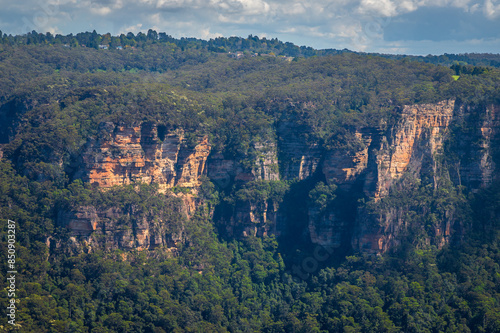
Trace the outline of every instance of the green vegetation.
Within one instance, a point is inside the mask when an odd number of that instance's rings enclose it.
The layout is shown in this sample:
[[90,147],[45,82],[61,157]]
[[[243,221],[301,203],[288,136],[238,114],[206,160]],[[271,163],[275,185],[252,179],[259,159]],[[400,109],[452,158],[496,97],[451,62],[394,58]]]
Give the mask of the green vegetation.
[[[79,178],[80,157],[89,141],[103,139],[102,121],[131,125],[154,121],[163,131],[184,130],[188,146],[207,135],[214,154],[219,153],[251,172],[263,151],[256,148],[268,142],[282,142],[292,134],[302,143],[324,150],[357,151],[362,144],[353,132],[370,127],[384,132],[399,119],[402,105],[436,102],[452,98],[471,107],[471,117],[480,117],[473,111],[492,103],[500,104],[500,72],[497,55],[447,55],[439,57],[398,57],[356,54],[346,51],[320,50],[250,36],[246,38],[219,38],[209,41],[173,37],[151,31],[146,34],[114,36],[89,33],[65,36],[31,33],[24,36],[0,36],[0,183],[1,253],[7,253],[6,219],[16,220],[18,291],[17,329],[7,325],[6,260],[0,260],[0,330],[31,332],[500,332],[500,185],[496,183],[473,193],[451,177],[456,156],[473,156],[475,147],[463,148],[459,133],[473,133],[473,128],[454,128],[452,141],[444,144],[443,173],[422,180],[406,176],[378,203],[365,196],[359,187],[354,195],[327,181],[318,172],[307,179],[232,181],[224,186],[204,177],[196,195],[202,204],[189,220],[185,217],[178,193],[188,194],[190,190],[179,186],[161,195],[155,185],[122,186],[101,192]],[[307,207],[316,207],[322,217],[333,211],[348,220],[355,206],[372,215],[391,215],[395,207],[404,208],[404,221],[411,225],[399,249],[378,257],[354,252],[351,248],[330,252],[304,278],[294,272],[294,264],[303,267],[318,249],[306,240]],[[94,243],[94,250],[76,246],[69,231],[58,223],[60,213],[83,206],[128,212],[119,226],[133,231],[143,219],[167,221],[161,235],[182,235],[173,250],[129,251],[104,251]],[[234,216],[235,207],[253,206],[257,220],[273,208],[288,217],[284,238],[271,236],[230,239],[222,230],[220,221]],[[452,216],[465,231],[461,238],[439,249],[436,227]],[[254,53],[295,56],[291,63],[272,56],[250,56]],[[227,52],[244,51],[243,59],[229,58]],[[98,49],[104,42],[110,50]],[[452,68],[425,63],[443,63]]]

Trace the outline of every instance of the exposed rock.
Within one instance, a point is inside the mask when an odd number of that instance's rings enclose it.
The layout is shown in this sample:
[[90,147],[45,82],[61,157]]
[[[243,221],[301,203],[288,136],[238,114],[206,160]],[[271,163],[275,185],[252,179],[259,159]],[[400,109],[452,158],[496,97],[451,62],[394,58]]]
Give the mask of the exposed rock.
[[181,149],[179,152],[179,156],[177,162],[177,170],[175,184],[176,186],[193,188],[200,185],[200,177],[206,174],[206,162],[210,152],[210,145],[206,136],[192,149]]
[[291,122],[283,122],[279,124],[277,131],[279,138],[278,144],[279,148],[280,168],[283,179],[297,179],[302,180],[314,175],[322,157],[322,149],[318,143],[307,143],[306,136],[310,130],[302,126],[298,126]]
[[332,211],[326,211],[325,213],[321,213],[317,207],[310,207],[309,212],[309,218],[308,229],[312,243],[327,247],[338,248],[345,244],[349,238],[348,229],[348,222],[344,219],[340,218]]
[[89,235],[96,230],[98,219],[97,213],[95,207],[89,206],[80,206],[77,210],[73,211],[68,211],[64,210],[58,212],[58,217],[59,225],[69,228],[73,234],[78,235]]
[[[337,186],[345,194],[353,194],[350,214],[341,214],[331,207],[321,212],[317,207],[309,207],[308,231],[313,243],[335,247],[348,246],[365,252],[382,253],[398,246],[409,227],[404,206],[381,210],[375,215],[360,207],[356,200],[362,198],[376,204],[382,202],[407,175],[419,180],[424,175],[430,175],[436,188],[440,177],[449,177],[458,185],[466,185],[472,190],[492,184],[496,173],[495,154],[498,154],[500,119],[498,106],[489,106],[479,111],[450,100],[438,103],[406,106],[401,110],[399,119],[393,127],[363,128],[354,133],[358,141],[350,151],[335,149],[327,151],[308,137],[310,129],[295,124],[292,120],[278,123],[277,142],[259,142],[254,144],[255,161],[243,161],[226,157],[221,153],[210,154],[211,148],[207,138],[200,138],[192,147],[188,147],[182,130],[170,131],[158,130],[157,125],[146,123],[130,126],[107,123],[101,125],[99,138],[90,142],[83,155],[84,167],[82,172],[90,182],[102,188],[139,182],[156,183],[163,192],[172,187],[187,188],[176,194],[184,203],[184,212],[189,218],[202,201],[197,195],[202,176],[206,174],[220,189],[229,190],[232,185],[241,186],[250,181],[263,180],[295,179],[302,180],[316,175]],[[100,212],[81,206],[77,211],[60,213],[59,219],[77,235],[84,236],[98,234],[102,228],[102,238],[116,247],[144,249],[166,244],[170,246],[183,235],[179,234],[165,238],[165,231],[149,220],[137,221],[133,230],[116,228],[111,231],[100,227],[118,219],[132,216],[130,212]],[[280,234],[281,229],[278,225],[287,219],[278,212],[278,204],[271,200],[251,201],[238,202],[229,212],[223,212],[222,228],[231,236]],[[445,217],[428,228],[429,236],[420,241],[440,247],[449,242],[455,230],[464,230],[451,208],[445,212]],[[450,143],[455,141],[457,154],[456,165],[443,163],[443,151]]]
[[234,159],[226,159],[222,153],[212,154],[207,162],[207,174],[211,181],[218,185],[221,188],[225,188],[235,182],[244,183],[255,180],[279,180],[277,148],[275,142],[259,142],[254,144],[254,148],[256,152],[257,156],[252,166],[245,166]]
[[156,124],[145,124],[134,126],[115,125],[111,123],[101,124],[100,131],[101,135],[99,139],[92,141],[83,155],[84,168],[82,172],[91,184],[95,184],[102,188],[107,188],[117,185],[126,185],[140,182],[145,183],[157,183],[162,192],[174,186],[185,187],[197,187],[200,183],[200,177],[206,173],[205,166],[210,150],[207,138],[201,139],[194,148],[187,148],[184,138],[183,132],[179,130],[167,133],[162,141],[158,136],[158,130]]
[[[436,188],[438,175],[443,172],[442,155],[445,142],[450,136],[452,125],[460,125],[453,134],[461,140],[463,146],[470,147],[473,141],[478,141],[478,148],[466,155],[462,153],[459,159],[458,173],[459,183],[466,182],[472,190],[490,184],[494,175],[495,166],[492,150],[492,140],[498,140],[499,116],[499,108],[491,106],[484,110],[484,116],[476,121],[469,116],[475,113],[461,105],[456,107],[454,101],[450,100],[434,104],[428,104],[405,106],[396,125],[385,133],[379,133],[377,129],[370,128],[354,133],[360,142],[358,150],[347,154],[343,151],[335,150],[327,152],[321,166],[326,180],[348,191],[357,182],[363,189],[365,195],[377,202],[389,195],[391,188],[407,173],[418,179],[424,174],[433,175]],[[402,236],[408,228],[404,214],[406,207],[398,207],[375,217],[364,210],[359,210],[354,221],[345,221],[332,211],[319,216],[315,212],[317,208],[309,207],[309,231],[313,243],[331,246],[339,246],[339,240],[350,236],[352,248],[367,252],[382,253],[398,245]],[[422,241],[441,247],[449,241],[454,229],[463,229],[461,225],[457,226],[453,210],[448,210],[443,220],[433,226],[433,238]],[[474,135],[460,132],[464,126],[478,130]]]
[[255,166],[252,170],[252,174],[254,175],[255,179],[266,180],[278,180],[280,179],[278,171],[278,163],[277,148],[275,142],[259,142],[254,145],[255,150],[259,153],[255,162]]
[[497,105],[490,105],[479,111],[467,106],[461,106],[457,116],[457,126],[453,133],[456,138],[456,145],[452,148],[458,154],[458,165],[456,166],[457,172],[452,174],[452,176],[458,175],[457,182],[470,188],[474,191],[489,185],[495,180],[495,172],[496,168],[495,157],[498,153],[498,145],[500,142],[500,107]]
[[236,206],[234,214],[228,223],[225,223],[226,233],[235,237],[258,236],[277,235],[278,237],[280,233],[277,227],[277,218],[278,204],[270,200],[259,202],[252,202],[248,201],[244,202],[239,202]]
[[217,153],[210,156],[207,164],[207,174],[210,179],[213,182],[221,188],[224,189],[231,185],[232,182],[236,175],[243,173],[243,167],[235,161],[231,159],[225,159],[222,153]]
[[375,218],[367,214],[360,214],[357,223],[357,229],[352,238],[352,247],[363,252],[376,253],[383,253],[399,245],[400,243],[400,233],[407,227],[405,224],[404,213],[402,210],[392,209],[385,214],[378,216]]
[[[498,109],[492,106],[483,110],[483,116],[478,119],[470,116],[480,110],[464,110],[464,106],[455,106],[454,101],[445,101],[440,103],[406,106],[403,110],[400,121],[387,138],[382,138],[379,151],[375,151],[378,177],[372,197],[377,201],[387,196],[394,185],[404,174],[409,174],[419,180],[425,174],[433,176],[434,189],[437,189],[439,177],[446,176],[450,171],[444,169],[454,167],[443,163],[443,149],[446,142],[462,141],[462,145],[470,149],[474,141],[478,142],[479,149],[474,149],[468,154],[462,153],[460,148],[454,147],[458,152],[458,185],[466,182],[470,190],[474,191],[491,183],[493,178],[495,165],[493,161],[492,142],[497,135],[500,124],[497,117]],[[379,216],[373,216],[363,210],[359,210],[352,239],[352,245],[356,249],[368,252],[382,253],[396,247],[410,226],[406,225],[408,218],[404,215],[409,211],[408,207],[393,208]],[[441,218],[428,227],[427,236],[419,240],[428,245],[434,245],[439,248],[448,243],[454,232],[463,233],[466,229],[461,220],[455,214],[456,207],[449,207]],[[472,134],[463,128],[472,129]]]
[[[140,183],[155,183],[159,185],[159,191],[163,193],[175,186],[183,190],[174,195],[182,201],[183,213],[189,217],[193,215],[201,201],[197,196],[197,188],[201,183],[201,177],[206,174],[206,162],[211,148],[207,138],[201,138],[192,148],[188,147],[182,130],[167,132],[160,137],[157,125],[149,123],[128,126],[102,123],[99,138],[90,142],[82,156],[84,168],[79,172],[91,183],[102,189],[106,189],[116,185],[124,185]],[[71,211],[59,212],[58,220],[59,224],[68,227],[74,236],[82,237],[89,248],[114,249],[153,249],[159,246],[174,247],[176,242],[183,239],[182,226],[173,227],[168,225],[168,221],[160,216],[145,212],[137,212],[135,207],[121,208],[113,207],[103,210],[97,210],[93,207],[79,207]]]
[[115,249],[130,250],[151,250],[160,246],[168,248],[175,248],[177,242],[183,241],[183,225],[171,225],[164,214],[154,214],[150,212],[142,212],[135,206],[121,208],[117,207],[111,207],[104,209],[97,209],[92,206],[82,206],[70,211],[61,211],[58,215],[58,224],[68,228],[73,236],[77,238],[86,245],[88,251],[92,251],[96,249],[115,250]]
[[190,188],[188,193],[182,193],[172,194],[181,200],[182,201],[183,213],[189,218],[191,218],[194,214],[195,213],[197,208],[202,204],[202,200],[198,197],[198,192],[196,188],[192,188],[191,190]]
[[[252,181],[268,181],[279,180],[277,151],[275,142],[260,142],[253,145],[257,156],[253,163],[250,167],[246,167],[241,163],[234,160],[226,159],[221,153],[212,155],[208,162],[208,177],[221,189],[226,189],[234,184],[240,186]],[[246,201],[236,203],[231,209],[230,215],[224,220],[219,222],[223,224],[223,229],[226,234],[237,238],[252,235],[261,236],[271,234],[279,234],[277,226],[277,216],[278,204],[269,199],[261,202],[254,202]]]
[[[442,148],[446,133],[453,118],[455,101],[449,100],[434,104],[428,104],[405,106],[402,111],[401,119],[387,139],[382,141],[379,152],[377,153],[378,175],[378,179],[376,189],[373,195],[376,198],[386,196],[394,180],[398,179],[407,171],[417,174],[424,165],[424,159],[431,160],[435,158],[436,154],[440,153]],[[432,163],[432,167],[435,168],[435,163]]]
[[368,150],[372,141],[371,135],[365,133],[357,132],[354,134],[360,142],[360,149],[353,153],[347,154],[343,151],[338,150],[328,151],[321,166],[326,180],[331,184],[337,184],[341,186],[352,184],[363,171],[367,168],[369,155]]
[[[371,188],[375,191],[367,193],[377,201],[387,196],[391,188],[405,173],[409,173],[417,178],[423,173],[433,174],[436,178],[438,163],[437,159],[442,153],[442,148],[454,116],[455,105],[454,101],[445,101],[435,104],[428,104],[405,106],[402,111],[400,120],[387,136],[381,138],[378,150],[374,150],[377,171],[371,171],[377,174],[374,184],[365,184],[365,188]],[[352,244],[353,248],[367,252],[382,253],[399,245],[402,236],[408,228],[405,216],[407,207],[397,207],[379,216],[374,216],[363,210],[359,210],[352,238]],[[439,228],[439,239],[438,246],[442,246],[447,240],[448,235],[441,233]],[[452,224],[455,222],[451,219],[444,223]],[[431,240],[426,240],[429,244]],[[436,187],[436,179],[434,181]]]

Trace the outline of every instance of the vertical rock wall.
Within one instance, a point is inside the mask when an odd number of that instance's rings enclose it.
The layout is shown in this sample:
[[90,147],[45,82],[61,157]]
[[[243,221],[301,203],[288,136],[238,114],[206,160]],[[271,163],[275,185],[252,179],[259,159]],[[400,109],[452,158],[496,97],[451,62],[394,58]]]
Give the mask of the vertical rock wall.
[[[387,197],[406,174],[418,180],[423,175],[432,175],[435,188],[439,177],[446,175],[457,185],[465,185],[472,190],[487,186],[494,180],[496,167],[494,155],[498,153],[500,118],[500,107],[491,105],[481,108],[455,104],[452,99],[438,103],[406,106],[401,109],[399,119],[391,129],[363,128],[353,133],[358,143],[349,151],[335,149],[326,151],[318,144],[306,139],[308,130],[291,122],[280,122],[277,127],[277,142],[254,142],[255,160],[244,163],[234,158],[226,158],[221,152],[210,154],[211,148],[207,138],[200,138],[192,147],[188,147],[182,130],[171,131],[159,130],[157,125],[148,123],[129,126],[106,123],[101,125],[99,138],[90,141],[82,157],[84,167],[80,172],[89,182],[102,188],[137,183],[157,183],[162,193],[175,186],[190,189],[191,194],[178,194],[184,202],[185,212],[188,216],[193,213],[200,202],[195,196],[204,174],[221,190],[230,190],[234,184],[239,188],[251,181],[304,180],[316,174],[338,187],[340,195],[352,195],[353,200],[363,198],[377,204]],[[317,208],[309,205],[308,232],[313,243],[336,247],[350,245],[355,249],[367,252],[382,253],[398,245],[409,225],[404,213],[405,207],[394,207],[375,216],[353,201],[352,214],[340,214],[332,207],[320,214]],[[259,202],[239,202],[223,223],[229,236],[279,234],[278,220],[286,223],[286,216],[281,216],[276,203],[271,201]],[[96,228],[96,221],[106,214],[83,207],[73,212],[62,212],[60,218],[77,234],[92,233]],[[456,218],[450,210],[441,223],[434,225],[435,245],[440,246],[448,242],[454,231]],[[137,246],[147,241],[152,244],[153,231],[146,227],[138,228],[134,237]],[[443,153],[446,148],[455,154],[454,160],[443,166]]]
[[[462,105],[456,105],[453,100],[438,103],[406,106],[401,111],[400,120],[383,134],[376,129],[365,129],[355,134],[360,143],[358,151],[346,154],[341,151],[327,152],[321,168],[326,180],[347,191],[358,191],[362,188],[365,196],[375,204],[389,195],[392,187],[396,185],[405,174],[418,180],[424,175],[432,175],[435,190],[440,176],[451,173],[443,163],[444,144],[453,144],[452,150],[456,151],[456,176],[450,175],[457,185],[467,185],[472,191],[490,184],[495,174],[494,152],[495,142],[498,144],[499,123],[497,106],[489,106],[482,110]],[[339,246],[339,239],[350,234],[352,248],[367,252],[382,253],[398,245],[401,237],[409,227],[405,212],[409,207],[396,207],[376,216],[363,209],[358,209],[355,220],[347,221],[339,220],[338,214],[330,214],[330,218],[316,219],[313,206],[310,210],[309,228],[312,242],[324,245]],[[448,242],[455,228],[456,220],[455,213],[451,210],[446,212],[444,219],[434,226],[434,240],[424,240],[440,247]]]
[[156,125],[147,123],[135,126],[116,125],[111,123],[105,123],[100,125],[100,137],[90,143],[83,155],[84,168],[82,172],[89,182],[103,188],[107,188],[117,185],[124,185],[136,183],[157,183],[162,192],[175,186],[193,188],[200,185],[200,177],[206,174],[206,161],[210,152],[210,145],[207,138],[201,138],[193,148],[187,147],[182,130],[173,131],[165,134],[163,138],[158,138],[158,129]]

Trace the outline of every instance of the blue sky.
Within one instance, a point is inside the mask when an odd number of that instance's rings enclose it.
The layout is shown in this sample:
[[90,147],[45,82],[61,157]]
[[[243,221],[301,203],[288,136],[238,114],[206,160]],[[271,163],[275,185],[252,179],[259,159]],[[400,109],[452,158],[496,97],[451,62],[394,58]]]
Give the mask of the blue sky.
[[340,0],[330,1],[320,0],[313,2],[274,0],[86,0],[34,0],[12,1],[0,0],[0,28],[4,33],[21,34],[32,30],[64,34],[95,30],[100,33],[110,32],[114,35],[122,33],[145,31],[151,28],[159,32],[165,32],[175,37],[194,37],[207,39],[219,36],[241,36],[256,35],[261,37],[274,38],[316,48],[346,48],[358,51],[424,55],[431,54],[485,52],[500,53],[500,0]]

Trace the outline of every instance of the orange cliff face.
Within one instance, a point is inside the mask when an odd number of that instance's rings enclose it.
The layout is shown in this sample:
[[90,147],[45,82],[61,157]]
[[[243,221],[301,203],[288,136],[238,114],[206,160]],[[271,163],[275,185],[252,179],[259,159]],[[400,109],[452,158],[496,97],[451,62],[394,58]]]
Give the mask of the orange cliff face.
[[[455,133],[465,147],[470,147],[473,140],[480,142],[477,150],[465,155],[457,148],[459,159],[463,162],[457,164],[457,183],[461,184],[465,182],[473,190],[491,183],[495,167],[492,158],[493,141],[500,125],[498,114],[498,107],[490,106],[483,110],[473,112],[463,105],[456,106],[452,99],[434,104],[409,105],[402,109],[398,122],[391,128],[385,131],[375,128],[365,128],[355,134],[359,142],[358,150],[353,152],[331,151],[326,153],[321,169],[328,183],[338,185],[341,189],[349,191],[357,183],[357,189],[362,188],[365,195],[376,203],[389,195],[390,189],[404,174],[410,174],[419,179],[423,173],[433,175],[435,184],[440,173],[439,169],[444,167],[439,161],[439,156],[443,154],[443,146],[452,133],[451,125],[455,122],[457,128],[468,126],[478,133],[471,134]],[[366,252],[382,253],[399,244],[399,236],[408,227],[403,208],[393,208],[377,216],[371,215],[366,211],[358,209],[356,216],[351,222],[343,221],[334,214],[316,217],[315,208],[311,206],[309,214],[309,229],[312,242],[337,247],[342,239],[351,238],[352,248]],[[435,243],[439,248],[448,242],[456,221],[453,212],[449,211],[446,220],[434,225]],[[475,112],[484,114],[478,121],[468,117]],[[354,229],[351,235],[349,224]]]
[[373,140],[370,134],[356,132],[355,137],[360,141],[360,149],[354,152],[347,153],[337,150],[330,151],[326,154],[325,159],[321,167],[324,175],[329,184],[337,184],[345,188],[352,184],[357,178],[368,166],[369,148]]
[[[186,188],[190,190],[172,194],[183,200],[182,211],[189,219],[203,201],[197,194],[201,182],[201,176],[208,174],[218,186],[224,187],[236,182],[242,183],[254,180],[278,180],[276,144],[272,142],[257,142],[254,147],[259,153],[254,167],[246,167],[234,160],[224,160],[222,154],[214,154],[208,163],[206,163],[212,149],[207,137],[202,138],[192,147],[187,147],[182,130],[169,132],[160,137],[163,130],[158,130],[158,125],[146,123],[136,126],[126,126],[109,123],[100,124],[99,138],[90,142],[82,156],[83,162],[82,178],[101,189],[105,189],[115,186],[142,183],[154,183],[159,185],[159,191],[164,193],[173,186]],[[253,233],[261,235],[266,233],[275,226],[277,205],[265,202],[265,211],[260,215],[256,213],[261,207],[247,206],[238,207],[235,213],[236,225],[232,234],[237,237]],[[114,247],[122,247],[129,243],[148,244],[148,239],[152,239],[158,235],[148,227],[133,234],[128,233],[119,239],[121,245],[113,244]],[[60,224],[69,226],[74,235],[85,235],[90,237],[95,228],[87,228],[81,231],[74,228],[76,218],[61,216]],[[97,218],[100,225],[107,224],[110,229],[114,224],[113,219]],[[139,248],[148,248],[145,244]],[[98,212],[103,216],[104,212]]]
[[156,125],[145,123],[139,126],[123,126],[106,123],[101,125],[101,137],[93,142],[83,155],[85,168],[84,172],[87,176],[89,183],[97,185],[101,188],[107,188],[117,185],[126,185],[140,182],[145,183],[157,183],[162,193],[174,186],[194,188],[200,185],[200,177],[206,173],[206,161],[210,152],[210,146],[207,138],[201,139],[194,148],[186,147],[182,130],[167,133],[163,138],[158,138],[158,129]]
[[[182,130],[166,132],[154,124],[145,123],[135,126],[125,126],[108,123],[101,124],[99,137],[90,142],[82,155],[83,162],[82,177],[101,188],[138,183],[156,183],[162,193],[175,186],[189,188],[191,193],[175,195],[184,201],[184,212],[189,217],[201,202],[196,195],[201,176],[206,174],[220,189],[254,180],[305,179],[316,173],[321,173],[327,183],[337,185],[341,194],[353,195],[353,201],[362,197],[375,205],[383,204],[391,189],[407,174],[412,175],[409,179],[420,179],[424,176],[434,176],[434,184],[443,173],[456,184],[464,185],[473,190],[491,184],[496,173],[493,157],[497,150],[500,124],[500,110],[496,105],[476,110],[449,100],[434,104],[409,105],[402,108],[396,123],[388,128],[385,124],[375,128],[362,128],[353,134],[359,143],[349,152],[339,149],[327,151],[314,142],[304,141],[306,130],[285,122],[277,127],[277,141],[256,143],[254,149],[260,153],[253,166],[245,166],[234,159],[226,159],[222,153],[212,154],[209,159],[211,148],[207,138],[201,138],[191,147],[187,147]],[[365,252],[382,253],[396,247],[409,227],[404,207],[380,208],[373,214],[355,201],[345,206],[346,210],[334,208],[321,211],[315,206],[308,206],[308,230],[312,243],[335,247],[348,247]],[[249,202],[239,202],[228,220],[218,221],[230,237],[286,233],[286,217],[275,202]],[[432,225],[433,240],[429,237],[422,241],[440,247],[447,243],[456,230],[464,230],[451,209],[443,219]],[[75,213],[60,216],[61,223],[74,229],[75,234],[90,234],[99,228],[96,223],[96,214],[84,207]],[[153,241],[159,234],[146,222],[143,229],[129,235],[123,230],[123,244],[141,244],[141,248],[149,248],[177,241],[182,235],[173,235],[172,239]],[[442,163],[443,146],[447,147],[456,140],[458,146],[449,148],[458,156],[453,156],[456,166]],[[113,224],[113,218],[107,218],[103,212],[97,212],[97,220]]]
[[[376,184],[375,190],[365,193],[369,196],[377,198],[386,196],[389,188],[393,181],[399,179],[406,171],[420,171],[423,155],[433,156],[439,152],[442,147],[446,132],[453,117],[454,107],[454,100],[433,104],[428,104],[405,106],[402,111],[400,120],[390,132],[385,135],[376,135],[376,129],[367,129],[354,133],[360,144],[359,150],[347,154],[341,151],[335,151],[328,152],[322,165],[322,171],[327,181],[341,186],[353,184],[363,172],[375,172],[373,180]],[[374,161],[376,170],[368,170],[370,158]]]
[[[471,109],[465,105],[455,105],[455,101],[444,101],[439,103],[405,106],[399,122],[387,137],[382,139],[380,147],[375,153],[377,169],[376,185],[372,196],[377,201],[387,196],[391,187],[406,173],[413,175],[419,180],[423,174],[432,175],[435,189],[440,177],[453,177],[455,183],[459,185],[465,184],[472,192],[491,184],[495,168],[493,160],[493,142],[497,136],[500,125],[498,117],[498,107],[489,105],[483,109],[479,108]],[[400,243],[400,236],[409,227],[404,207],[395,207],[384,211],[378,216],[368,216],[365,211],[358,214],[357,229],[352,239],[353,247],[366,252],[384,253]],[[420,241],[440,248],[448,243],[454,232],[463,232],[466,228],[455,214],[455,209],[451,207],[446,212],[443,219],[432,225],[432,237]],[[444,165],[441,161],[444,153],[443,148],[446,141],[451,145],[452,154],[456,154],[455,165],[450,164]],[[376,224],[369,220],[375,218]]]
[[426,104],[405,106],[402,111],[400,122],[395,128],[391,136],[382,142],[377,158],[378,180],[374,197],[379,198],[386,196],[393,181],[398,179],[407,171],[415,173],[420,172],[424,158],[433,160],[437,154],[441,151],[450,123],[453,118],[455,103],[452,99],[435,104]]
[[[190,193],[180,193],[176,195],[183,203],[180,213],[184,213],[188,217],[195,211],[200,202],[196,195],[197,188],[201,183],[201,176],[206,174],[206,162],[211,149],[207,138],[200,138],[194,147],[187,147],[182,130],[163,133],[156,124],[145,123],[135,126],[116,125],[112,123],[102,123],[99,129],[99,137],[89,143],[82,156],[83,168],[80,172],[86,180],[104,190],[113,186],[139,183],[157,183],[162,193],[175,186],[190,188]],[[115,249],[140,250],[153,249],[160,246],[172,249],[176,249],[176,243],[183,240],[183,225],[172,227],[162,212],[153,215],[145,211],[141,219],[137,219],[133,228],[118,221],[137,218],[136,206],[127,208],[113,207],[99,210],[92,206],[81,206],[68,210],[61,210],[58,214],[58,224],[69,228],[73,236],[81,237],[87,252],[96,249]]]
[[179,170],[176,174],[176,179],[174,183],[177,186],[194,188],[200,186],[200,177],[206,174],[206,164],[211,148],[207,137],[205,137],[191,150],[181,150],[178,160]]

